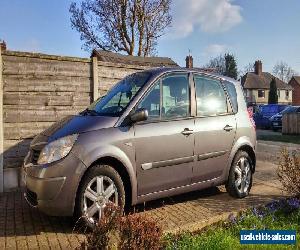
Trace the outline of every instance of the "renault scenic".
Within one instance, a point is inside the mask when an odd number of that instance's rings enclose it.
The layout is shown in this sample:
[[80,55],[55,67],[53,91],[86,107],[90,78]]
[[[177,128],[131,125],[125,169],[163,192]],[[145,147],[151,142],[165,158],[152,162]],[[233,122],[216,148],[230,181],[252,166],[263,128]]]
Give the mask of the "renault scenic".
[[26,187],[24,195],[29,203],[47,214],[57,216],[83,216],[90,225],[99,220],[103,214],[103,210],[108,203],[116,204],[122,208],[126,205],[132,205],[156,199],[225,184],[228,193],[233,197],[242,198],[248,195],[252,184],[252,176],[255,171],[256,159],[255,155],[256,137],[255,126],[248,112],[242,88],[239,82],[225,77],[206,73],[196,69],[166,68],[158,68],[138,72],[126,77],[114,86],[108,93],[97,100],[81,113],[64,118],[34,138],[30,146],[30,150],[24,161],[24,179]]

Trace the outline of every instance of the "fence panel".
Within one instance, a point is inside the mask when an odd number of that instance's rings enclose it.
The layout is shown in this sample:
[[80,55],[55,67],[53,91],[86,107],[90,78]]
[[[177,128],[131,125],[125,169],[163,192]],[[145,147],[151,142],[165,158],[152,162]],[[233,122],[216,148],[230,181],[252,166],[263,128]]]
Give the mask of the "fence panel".
[[285,134],[289,134],[300,135],[300,114],[298,113],[286,113],[288,114],[284,114],[282,120],[282,133]]

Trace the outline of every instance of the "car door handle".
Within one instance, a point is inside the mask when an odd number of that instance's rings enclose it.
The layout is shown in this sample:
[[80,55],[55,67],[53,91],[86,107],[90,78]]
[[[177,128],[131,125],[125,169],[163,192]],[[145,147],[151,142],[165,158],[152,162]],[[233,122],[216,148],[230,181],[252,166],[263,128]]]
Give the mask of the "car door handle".
[[233,128],[233,127],[229,125],[227,125],[222,129],[228,132],[234,129]]
[[190,128],[185,128],[181,133],[186,136],[193,134],[193,130],[188,129]]

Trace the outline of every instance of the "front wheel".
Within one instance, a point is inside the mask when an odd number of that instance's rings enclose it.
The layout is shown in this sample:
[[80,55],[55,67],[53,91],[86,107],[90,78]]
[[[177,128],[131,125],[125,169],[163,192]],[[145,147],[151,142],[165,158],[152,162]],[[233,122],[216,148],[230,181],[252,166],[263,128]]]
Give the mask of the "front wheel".
[[252,186],[252,162],[247,152],[243,151],[238,151],[234,158],[229,174],[228,180],[226,184],[226,189],[229,194],[233,197],[238,198],[242,198],[246,197],[249,193]]
[[117,171],[113,167],[106,165],[96,165],[90,168],[84,177],[84,178],[81,184],[78,195],[77,200],[76,212],[77,216],[83,218],[89,227],[93,227],[103,216],[105,207],[109,204],[113,204],[119,207],[123,210],[125,203],[125,195],[124,186],[121,178]]

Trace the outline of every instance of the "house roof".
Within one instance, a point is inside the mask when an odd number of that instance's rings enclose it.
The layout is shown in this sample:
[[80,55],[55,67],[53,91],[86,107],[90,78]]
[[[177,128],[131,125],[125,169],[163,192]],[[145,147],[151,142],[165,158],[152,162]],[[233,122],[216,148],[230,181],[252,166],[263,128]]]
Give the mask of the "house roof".
[[300,86],[300,76],[293,76],[292,79],[294,79]]
[[261,75],[258,75],[253,72],[248,72],[247,74],[242,77],[242,84],[245,89],[268,89],[270,88],[270,84],[273,78],[275,78],[276,82],[276,85],[278,89],[292,90],[293,89],[292,86],[291,86],[286,83],[282,81],[278,78],[267,72],[262,72]]
[[99,61],[117,63],[129,64],[141,66],[160,67],[164,66],[169,67],[175,67],[179,65],[171,59],[167,57],[147,57],[135,56],[123,55],[119,53],[110,52],[101,50],[93,50],[91,57],[92,55],[92,57],[96,56]]

